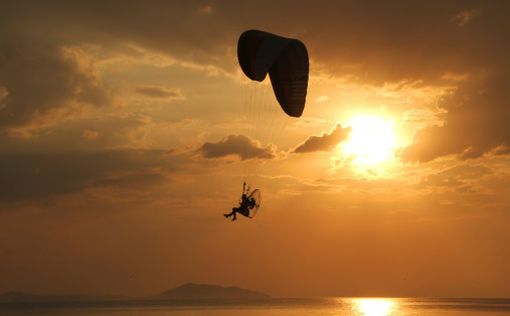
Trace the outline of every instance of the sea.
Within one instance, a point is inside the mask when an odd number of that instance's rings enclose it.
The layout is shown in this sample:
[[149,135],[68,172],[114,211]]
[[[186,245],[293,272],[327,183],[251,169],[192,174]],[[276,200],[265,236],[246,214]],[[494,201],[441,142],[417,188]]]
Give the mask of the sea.
[[437,299],[415,298],[319,298],[315,299],[273,299],[261,301],[190,301],[150,302],[146,301],[55,303],[44,302],[40,303],[0,303],[0,315],[25,316],[75,315],[108,316],[203,316],[257,316],[261,315],[276,316],[331,316],[335,315],[358,316],[399,316],[403,315],[426,316],[434,315],[455,316],[460,315],[477,316],[488,315],[492,316],[501,315],[510,315],[510,299]]

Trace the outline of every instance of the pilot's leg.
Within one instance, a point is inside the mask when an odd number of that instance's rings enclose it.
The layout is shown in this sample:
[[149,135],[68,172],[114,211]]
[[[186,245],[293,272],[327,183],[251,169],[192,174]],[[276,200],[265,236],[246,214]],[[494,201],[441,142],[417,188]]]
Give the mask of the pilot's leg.
[[225,218],[227,218],[235,214],[235,208],[232,208],[232,212],[227,214],[224,214]]

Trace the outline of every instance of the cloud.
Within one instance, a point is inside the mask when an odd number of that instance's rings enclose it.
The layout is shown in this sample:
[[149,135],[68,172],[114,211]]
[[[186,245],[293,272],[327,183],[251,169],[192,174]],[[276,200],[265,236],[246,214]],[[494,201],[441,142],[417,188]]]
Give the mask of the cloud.
[[510,146],[508,145],[501,145],[503,146],[499,146],[495,148],[494,147],[493,154],[496,155],[510,155]]
[[[0,154],[0,202],[23,200],[43,199],[68,193],[79,191],[89,187],[106,186],[147,185],[165,180],[165,171],[173,170],[169,164],[170,157],[165,151],[147,150],[116,150],[85,153],[79,152],[44,154]],[[173,159],[174,164],[177,159]]]
[[494,175],[494,171],[486,166],[482,165],[476,165],[462,164],[447,168],[436,173],[430,174],[422,178],[419,184],[420,187],[429,188],[436,190],[448,190],[462,192],[473,192],[483,180]]
[[241,160],[254,159],[271,159],[275,157],[274,148],[270,146],[263,147],[259,142],[243,135],[229,135],[228,137],[216,143],[207,142],[202,145],[199,150],[205,158],[218,158],[230,156],[238,156]]
[[207,15],[212,13],[213,11],[213,7],[209,5],[203,5],[199,7],[198,6],[197,12],[201,14]]
[[456,90],[444,98],[439,106],[446,112],[445,123],[440,126],[429,126],[419,131],[416,135],[412,144],[401,151],[400,156],[404,162],[427,162],[444,156],[453,155],[463,160],[477,158],[487,154],[509,154],[504,150],[500,150],[510,144],[510,100],[508,91],[508,82],[510,82],[510,62],[507,68],[493,69],[482,72],[472,78]]
[[480,10],[472,9],[470,10],[464,10],[454,15],[451,19],[451,21],[460,27],[464,26],[476,17],[481,14]]
[[[301,38],[313,53],[313,63],[324,66],[328,73],[341,77],[347,75],[354,79],[381,83],[405,80],[424,80],[425,84],[438,80],[446,72],[459,73],[507,58],[506,51],[497,50],[505,36],[497,38],[494,33],[507,34],[507,30],[497,25],[505,25],[507,4],[502,2],[495,4],[478,3],[476,7],[469,7],[463,2],[430,1],[410,4],[403,0],[383,4],[372,1],[344,2],[319,1],[312,3],[303,3],[297,6],[288,1],[261,1],[260,5],[230,2],[226,4],[206,5],[201,1],[189,1],[185,3],[157,2],[149,4],[114,2],[107,6],[97,1],[77,1],[65,6],[55,3],[41,4],[34,2],[6,5],[1,17],[6,25],[37,25],[49,35],[76,38],[84,37],[88,40],[100,43],[127,42],[185,61],[205,66],[213,65],[234,72],[238,69],[235,60],[235,42],[240,33],[253,25],[282,34]],[[468,27],[458,28],[458,22],[475,27],[476,40],[466,32]],[[337,32],[338,29],[353,29],[357,32]],[[288,17],[285,24],[281,22],[281,16]],[[264,16],[264,23],[260,24],[260,16]],[[265,8],[271,6],[271,15]],[[476,23],[470,23],[476,15]],[[496,55],[493,60],[489,55]],[[63,36],[63,25],[66,31]]]
[[351,127],[343,128],[338,124],[335,129],[328,134],[324,133],[320,136],[313,136],[309,137],[306,141],[297,147],[293,152],[296,153],[303,153],[321,151],[327,151],[332,149],[341,142],[346,140],[348,136],[351,131]]
[[83,131],[81,135],[81,138],[87,140],[92,140],[96,139],[99,135],[100,134],[96,131],[91,130],[87,129],[83,130]]
[[[87,40],[106,43],[117,42],[128,42],[169,55],[178,59],[205,65],[215,65],[234,72],[237,68],[235,61],[235,40],[243,30],[258,24],[259,28],[301,38],[313,53],[314,63],[328,66],[329,72],[341,76],[350,75],[354,78],[382,82],[409,79],[437,79],[446,71],[462,71],[474,64],[480,64],[498,42],[493,35],[495,27],[506,20],[507,3],[477,3],[476,7],[467,7],[465,2],[430,1],[411,4],[404,0],[381,4],[375,1],[340,2],[322,1],[292,5],[291,1],[275,1],[267,0],[249,4],[233,2],[211,5],[191,0],[185,3],[155,2],[148,4],[114,1],[107,6],[99,1],[76,1],[64,6],[56,2],[41,4],[34,1],[21,4],[16,3],[6,4],[0,17],[5,25],[23,26],[27,28],[36,25],[47,34],[67,38],[83,37]],[[480,45],[469,36],[459,31],[458,23],[467,23],[477,16],[477,39],[485,45]],[[351,29],[357,32],[338,32],[337,29]],[[281,20],[281,16],[288,17],[284,24]],[[267,13],[266,7],[271,7],[271,14]],[[498,56],[502,58],[507,55],[502,52]],[[498,32],[508,32],[499,27]],[[264,16],[264,22],[260,22],[260,16]]]
[[[225,55],[234,57],[235,40],[242,31],[256,25],[263,29],[301,38],[314,53],[314,61],[327,66],[334,73],[345,74],[346,67],[350,67],[349,72],[382,82],[390,78],[399,80],[412,77],[423,77],[425,73],[436,76],[450,66],[454,67],[466,61],[466,56],[472,52],[464,49],[470,44],[469,38],[457,36],[458,26],[450,21],[453,13],[467,10],[462,3],[439,2],[435,1],[410,5],[405,1],[394,1],[382,5],[376,2],[332,2],[304,3],[297,6],[288,1],[270,1],[262,1],[259,5],[230,2],[226,4],[204,5],[203,1],[186,1],[186,3],[156,2],[149,4],[129,3],[114,1],[107,6],[98,1],[77,1],[63,6],[57,3],[40,4],[34,1],[21,5],[14,3],[5,6],[1,18],[8,24],[33,26],[37,25],[48,34],[57,34],[62,37],[83,36],[90,40],[106,42],[132,42],[144,47],[170,55],[179,59],[206,65],[216,65],[234,72],[237,66],[232,60],[226,59]],[[439,53],[444,54],[443,58],[428,58],[426,67],[422,62],[424,54],[430,57]],[[338,29],[355,29],[357,33],[347,32],[337,32]],[[442,43],[450,43],[441,47],[441,53],[435,48]],[[281,23],[281,16],[288,16],[286,23]],[[478,53],[483,49],[473,45]],[[270,15],[266,9],[269,5],[272,11]],[[260,23],[260,16],[264,16],[264,23]],[[65,24],[65,34],[61,28]]]
[[102,83],[95,71],[93,63],[79,48],[66,46],[50,40],[40,40],[33,37],[17,34],[7,35],[0,32],[2,43],[0,50],[0,86],[2,91],[0,101],[0,132],[13,128],[33,127],[50,125],[62,118],[73,114],[80,105],[87,105],[99,106],[111,104],[111,93]]
[[165,87],[149,86],[146,86],[138,88],[135,91],[139,94],[147,97],[158,98],[182,98],[182,94],[180,90],[167,88]]

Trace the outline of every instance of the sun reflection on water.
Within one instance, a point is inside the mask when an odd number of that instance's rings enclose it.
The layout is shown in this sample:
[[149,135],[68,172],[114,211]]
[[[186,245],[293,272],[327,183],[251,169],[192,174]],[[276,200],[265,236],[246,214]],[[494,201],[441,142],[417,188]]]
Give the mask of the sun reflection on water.
[[383,298],[360,298],[356,299],[353,299],[353,307],[354,311],[356,311],[358,315],[367,316],[384,316],[395,315],[394,312],[396,311],[397,303],[395,300]]

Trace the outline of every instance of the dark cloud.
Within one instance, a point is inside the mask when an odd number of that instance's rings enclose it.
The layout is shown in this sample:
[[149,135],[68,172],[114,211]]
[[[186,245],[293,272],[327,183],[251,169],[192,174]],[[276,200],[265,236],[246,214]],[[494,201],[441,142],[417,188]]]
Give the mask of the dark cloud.
[[0,45],[0,86],[4,92],[4,96],[0,101],[0,130],[13,127],[23,127],[27,125],[46,125],[64,116],[71,114],[75,106],[81,104],[102,105],[111,103],[111,95],[94,73],[93,68],[84,57],[80,55],[80,51],[69,47],[65,47],[53,41],[47,41],[21,35],[17,38],[13,34],[3,35],[0,30],[2,45]]
[[275,157],[273,146],[268,146],[264,147],[258,142],[249,138],[249,137],[242,135],[229,135],[228,137],[216,143],[207,142],[202,145],[199,150],[204,157],[209,158],[219,158],[233,155],[238,157],[242,160],[252,159],[256,158],[261,159],[270,159]]
[[485,154],[507,154],[508,150],[504,150],[510,143],[510,71],[503,69],[486,71],[472,78],[450,95],[446,96],[440,106],[447,111],[445,126],[435,126],[426,128],[418,132],[411,145],[403,149],[400,155],[402,160],[408,162],[426,162],[446,155],[455,155],[461,159],[470,159],[477,158]]
[[82,190],[86,188],[100,186],[129,186],[136,185],[141,186],[165,180],[163,172],[170,169],[167,162],[169,155],[162,151],[120,150],[89,153],[82,152],[54,154],[0,154],[0,202],[30,199],[42,199],[63,194]]
[[346,140],[348,136],[351,131],[351,127],[343,128],[338,124],[335,129],[328,134],[324,133],[320,136],[313,136],[309,137],[306,141],[297,147],[293,152],[296,153],[303,153],[321,151],[327,151],[332,149],[341,142]]
[[148,97],[157,98],[181,98],[182,96],[183,95],[179,91],[175,89],[171,89],[163,87],[149,86],[144,86],[146,87],[141,87],[136,89],[137,93]]
[[67,42],[75,42],[77,38],[86,43],[96,43],[104,45],[126,42],[161,52],[186,61],[210,64],[220,56],[224,56],[226,52],[226,43],[230,43],[235,36],[236,31],[232,30],[230,23],[217,23],[222,21],[226,12],[222,10],[218,11],[214,8],[222,5],[204,5],[203,1],[189,1],[176,3],[154,0],[146,4],[138,3],[134,1],[114,1],[107,3],[94,1],[78,1],[71,3],[62,3],[58,1],[51,1],[43,5],[35,1],[28,1],[22,4],[9,3],[4,5],[0,14],[1,22],[7,29],[20,28],[27,33],[37,32],[41,36],[57,38]]

